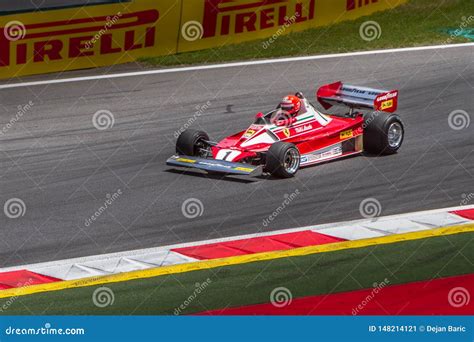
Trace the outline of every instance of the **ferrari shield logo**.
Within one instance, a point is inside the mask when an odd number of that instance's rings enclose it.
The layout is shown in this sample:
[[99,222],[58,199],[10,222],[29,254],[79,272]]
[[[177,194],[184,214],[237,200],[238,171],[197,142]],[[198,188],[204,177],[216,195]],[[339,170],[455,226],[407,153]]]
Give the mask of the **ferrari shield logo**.
[[283,131],[284,135],[288,138],[290,135],[290,130],[288,128],[284,128]]

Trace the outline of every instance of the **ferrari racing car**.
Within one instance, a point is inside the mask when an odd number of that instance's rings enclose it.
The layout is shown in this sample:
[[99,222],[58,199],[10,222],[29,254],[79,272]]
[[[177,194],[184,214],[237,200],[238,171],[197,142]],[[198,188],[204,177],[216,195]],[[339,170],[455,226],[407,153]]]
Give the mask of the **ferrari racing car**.
[[[394,113],[398,105],[398,90],[387,91],[349,85],[337,82],[321,87],[316,93],[316,98],[326,111],[336,104],[341,104],[347,106],[347,112],[340,115],[321,113],[300,93],[285,97],[277,108],[266,113],[258,113],[249,128],[216,142],[210,140],[208,134],[202,131],[189,129],[181,133],[176,142],[176,154],[167,160],[167,164],[174,167],[194,168],[204,170],[210,173],[233,175],[259,176],[265,173],[281,178],[289,178],[294,176],[300,168],[365,152],[380,155],[395,154],[401,146],[404,138],[404,125],[400,117]],[[364,114],[361,110],[370,110]]]

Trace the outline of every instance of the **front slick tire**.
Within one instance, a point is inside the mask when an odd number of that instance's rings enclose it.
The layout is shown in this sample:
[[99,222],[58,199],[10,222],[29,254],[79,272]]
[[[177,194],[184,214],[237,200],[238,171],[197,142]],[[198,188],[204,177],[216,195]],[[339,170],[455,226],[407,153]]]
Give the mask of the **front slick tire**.
[[372,113],[365,117],[364,142],[364,150],[370,153],[380,155],[388,155],[397,153],[403,142],[404,138],[404,125],[400,117],[394,113],[389,115],[382,113]]
[[300,155],[299,151],[296,146],[290,143],[282,142],[275,142],[270,148],[267,153],[266,158],[265,171],[270,173],[273,176],[280,178],[289,178],[294,177],[298,170],[300,165]]
[[180,155],[195,156],[199,156],[201,148],[205,147],[204,141],[208,141],[209,139],[208,135],[205,132],[196,130],[188,129],[181,133],[177,140],[176,147],[176,153]]

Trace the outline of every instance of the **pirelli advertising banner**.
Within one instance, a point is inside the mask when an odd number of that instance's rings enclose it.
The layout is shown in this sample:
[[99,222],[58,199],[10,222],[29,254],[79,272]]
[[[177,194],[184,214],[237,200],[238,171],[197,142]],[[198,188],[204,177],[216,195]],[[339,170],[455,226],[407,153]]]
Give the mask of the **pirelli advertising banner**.
[[234,0],[218,0],[188,1],[184,0],[182,19],[182,30],[178,47],[178,51],[182,52],[214,47],[262,38],[266,38],[339,22],[344,20],[353,19],[379,11],[392,8],[406,2],[406,0],[394,0],[389,2],[384,0]]
[[141,56],[152,56],[176,53],[179,30],[181,0],[137,0],[132,2],[78,7],[56,10],[47,10],[40,12],[0,16],[0,77],[5,78],[26,75],[103,66],[134,61]]
[[114,3],[0,16],[0,78],[9,78],[26,75],[104,66],[134,61],[140,57],[160,56],[221,46],[256,39],[266,38],[355,18],[399,5],[407,0],[391,0],[390,4],[384,0],[132,0]]

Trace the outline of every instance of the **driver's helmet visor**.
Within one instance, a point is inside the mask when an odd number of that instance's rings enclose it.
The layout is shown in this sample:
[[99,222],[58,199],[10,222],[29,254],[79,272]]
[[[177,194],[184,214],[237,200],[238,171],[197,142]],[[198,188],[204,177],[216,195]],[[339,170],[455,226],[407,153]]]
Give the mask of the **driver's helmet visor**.
[[280,106],[280,107],[282,110],[287,112],[291,114],[294,113],[295,109],[295,108],[294,104],[286,104],[282,103]]

